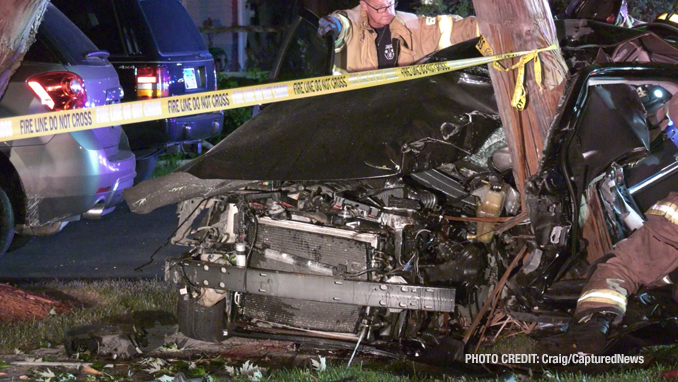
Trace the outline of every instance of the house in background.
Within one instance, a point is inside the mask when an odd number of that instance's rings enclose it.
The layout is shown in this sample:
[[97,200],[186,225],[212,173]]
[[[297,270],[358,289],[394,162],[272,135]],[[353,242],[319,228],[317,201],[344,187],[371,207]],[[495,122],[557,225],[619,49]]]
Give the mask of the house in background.
[[218,47],[224,50],[228,58],[227,66],[227,70],[232,71],[237,71],[241,68],[245,68],[246,64],[246,56],[244,50],[246,46],[246,33],[230,33],[226,32],[214,33],[204,33],[204,30],[209,27],[213,28],[244,25],[250,25],[246,0],[181,0],[195,23],[201,31],[206,42],[209,47]]
[[293,18],[299,5],[306,7],[318,15],[324,15],[334,10],[333,0],[181,0],[185,7],[200,30],[209,48],[222,48],[227,55],[226,71],[246,71],[249,65],[266,69],[274,57],[277,50],[277,42],[284,31],[285,24]]

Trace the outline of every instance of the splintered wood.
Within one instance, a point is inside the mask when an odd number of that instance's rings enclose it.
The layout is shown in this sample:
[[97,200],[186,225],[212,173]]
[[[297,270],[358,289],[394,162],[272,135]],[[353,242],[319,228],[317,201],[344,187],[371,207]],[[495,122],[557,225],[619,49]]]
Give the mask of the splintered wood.
[[587,251],[587,261],[591,264],[612,250],[612,244],[610,236],[605,223],[605,213],[599,197],[597,195],[597,182],[595,182],[586,189],[586,198],[588,214],[582,232],[583,238],[588,242]]
[[[501,311],[496,311],[494,316],[487,323],[488,328],[495,327],[499,327],[497,331],[490,340],[495,341],[500,338],[506,338],[521,334],[531,334],[537,326],[536,322],[531,323],[518,320],[512,317],[508,313]],[[489,339],[488,335],[485,339]]]
[[18,289],[6,284],[0,284],[0,323],[12,323],[22,321],[40,320],[51,314],[62,313],[72,309],[68,304],[50,299],[45,297]]

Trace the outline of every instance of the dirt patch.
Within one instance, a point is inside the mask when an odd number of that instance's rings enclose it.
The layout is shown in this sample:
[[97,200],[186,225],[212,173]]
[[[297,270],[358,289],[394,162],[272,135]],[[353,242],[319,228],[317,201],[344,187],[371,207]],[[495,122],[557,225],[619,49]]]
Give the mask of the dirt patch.
[[51,299],[47,297],[33,293],[24,291],[6,284],[0,284],[0,323],[14,323],[22,321],[40,320],[44,318],[52,312],[58,314],[73,310],[69,304]]

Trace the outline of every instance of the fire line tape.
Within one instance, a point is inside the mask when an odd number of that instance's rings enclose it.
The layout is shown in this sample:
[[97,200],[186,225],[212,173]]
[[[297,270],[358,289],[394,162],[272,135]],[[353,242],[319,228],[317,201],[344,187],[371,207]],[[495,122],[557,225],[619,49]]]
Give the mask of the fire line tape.
[[87,130],[115,125],[121,125],[189,115],[304,98],[365,88],[430,76],[517,57],[528,57],[519,62],[528,62],[542,51],[558,49],[556,45],[543,49],[494,55],[485,57],[457,60],[345,74],[336,76],[327,76],[194,94],[115,104],[97,107],[50,112],[0,119],[0,142]]

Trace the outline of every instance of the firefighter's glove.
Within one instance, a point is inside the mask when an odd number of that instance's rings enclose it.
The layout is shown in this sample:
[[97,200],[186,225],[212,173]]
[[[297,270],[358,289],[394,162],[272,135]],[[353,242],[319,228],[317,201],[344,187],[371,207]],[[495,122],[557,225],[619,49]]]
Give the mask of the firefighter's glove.
[[319,37],[323,38],[330,33],[335,42],[339,36],[341,32],[342,27],[341,23],[337,18],[330,16],[325,16],[319,20],[319,25],[317,33]]

